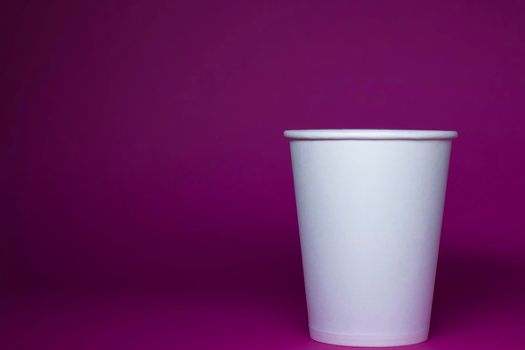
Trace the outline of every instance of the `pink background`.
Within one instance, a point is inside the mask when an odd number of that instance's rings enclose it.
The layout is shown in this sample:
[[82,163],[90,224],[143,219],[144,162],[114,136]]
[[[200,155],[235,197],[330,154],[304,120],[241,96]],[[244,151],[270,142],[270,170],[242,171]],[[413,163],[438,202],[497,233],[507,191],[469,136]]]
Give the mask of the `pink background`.
[[331,348],[308,338],[289,150],[281,131],[292,128],[371,128],[452,129],[460,134],[453,147],[430,341],[413,349],[516,348],[525,338],[525,234],[524,230],[525,110],[525,3],[521,1],[296,1],[134,1],[12,1],[1,5],[0,147],[2,228],[0,238],[1,289],[0,316],[0,346],[4,349],[146,349],[227,348],[318,349]]

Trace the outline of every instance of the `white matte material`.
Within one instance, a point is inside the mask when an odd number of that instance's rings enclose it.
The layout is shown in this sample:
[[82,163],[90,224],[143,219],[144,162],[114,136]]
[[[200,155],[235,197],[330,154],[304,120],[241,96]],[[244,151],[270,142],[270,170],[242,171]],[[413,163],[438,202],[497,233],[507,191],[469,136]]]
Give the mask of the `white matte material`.
[[[286,136],[297,138],[290,140],[308,311],[310,334],[313,339],[330,344],[361,346],[389,346],[413,344],[427,340],[428,334],[451,142],[458,133],[437,131],[434,136],[428,130],[425,138],[386,138],[382,135],[360,139],[323,138],[310,139],[301,136],[300,131],[288,132]],[[382,130],[389,136],[396,130]],[[355,130],[343,130],[351,135]]]

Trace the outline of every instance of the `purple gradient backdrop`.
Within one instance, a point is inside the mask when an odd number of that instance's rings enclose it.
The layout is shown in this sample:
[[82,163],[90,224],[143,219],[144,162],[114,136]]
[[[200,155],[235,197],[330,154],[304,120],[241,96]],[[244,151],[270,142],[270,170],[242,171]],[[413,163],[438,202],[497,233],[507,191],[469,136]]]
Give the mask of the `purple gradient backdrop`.
[[13,1],[1,4],[1,102],[2,228],[0,243],[3,300],[0,321],[0,343],[3,349],[220,348],[331,349],[308,338],[289,150],[281,131],[290,128],[371,128],[452,129],[461,133],[453,147],[430,341],[413,349],[515,348],[523,342],[525,325],[525,237],[523,217],[525,154],[525,3],[521,1],[369,2],[353,1],[222,2],[92,1]]

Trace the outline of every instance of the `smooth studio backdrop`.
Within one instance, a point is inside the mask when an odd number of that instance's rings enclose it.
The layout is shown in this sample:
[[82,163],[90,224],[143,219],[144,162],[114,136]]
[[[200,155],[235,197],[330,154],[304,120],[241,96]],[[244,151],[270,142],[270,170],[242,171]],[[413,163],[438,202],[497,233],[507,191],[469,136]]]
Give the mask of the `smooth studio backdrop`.
[[281,134],[287,128],[373,128],[458,130],[460,136],[453,144],[430,341],[419,348],[512,347],[522,342],[525,325],[525,234],[523,214],[525,155],[525,3],[521,1],[237,1],[7,1],[0,9],[0,145],[1,213],[0,250],[1,275],[0,346],[5,349],[136,348],[301,348],[316,349],[329,348],[308,339],[296,214],[288,143]]

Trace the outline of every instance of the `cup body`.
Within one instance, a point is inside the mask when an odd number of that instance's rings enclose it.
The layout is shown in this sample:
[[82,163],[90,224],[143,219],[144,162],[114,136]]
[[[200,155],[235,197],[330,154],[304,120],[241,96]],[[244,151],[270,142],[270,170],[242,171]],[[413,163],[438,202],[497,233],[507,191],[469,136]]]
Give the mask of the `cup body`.
[[310,335],[315,340],[332,344],[358,346],[392,346],[418,343],[427,340],[430,318],[451,144],[451,139],[457,136],[456,132],[436,131],[352,130],[285,131],[290,141],[307,303]]

